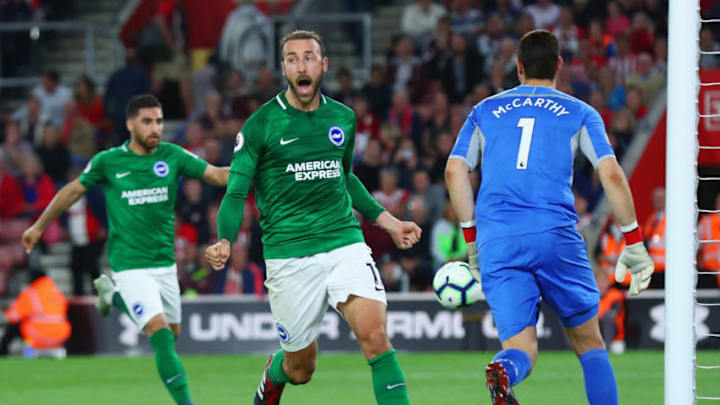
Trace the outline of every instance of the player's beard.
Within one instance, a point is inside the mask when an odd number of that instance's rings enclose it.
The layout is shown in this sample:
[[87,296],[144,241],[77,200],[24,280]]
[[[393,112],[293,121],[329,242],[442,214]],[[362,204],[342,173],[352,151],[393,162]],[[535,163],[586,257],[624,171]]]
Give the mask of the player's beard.
[[136,133],[134,136],[136,143],[149,152],[155,149],[159,144],[160,138],[161,138],[160,134],[151,133],[144,137]]
[[[306,107],[312,103],[318,95],[319,91],[320,91],[323,78],[323,72],[314,80],[306,75],[299,76],[294,82],[287,78],[286,79],[290,89],[299,103],[304,107]],[[310,87],[309,91],[302,91],[302,85],[306,85]]]

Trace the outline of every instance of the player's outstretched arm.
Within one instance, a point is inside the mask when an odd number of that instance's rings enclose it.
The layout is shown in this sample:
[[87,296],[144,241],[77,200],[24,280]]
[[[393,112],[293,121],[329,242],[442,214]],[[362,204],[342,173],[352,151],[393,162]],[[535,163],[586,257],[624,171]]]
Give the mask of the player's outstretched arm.
[[615,215],[621,225],[625,240],[626,246],[616,266],[615,277],[618,282],[624,280],[626,272],[630,269],[632,276],[630,294],[635,295],[647,288],[654,270],[654,265],[643,243],[642,234],[637,222],[632,196],[626,177],[622,169],[614,158],[605,159],[598,163],[597,169],[601,183]]
[[73,204],[88,190],[76,179],[64,186],[55,196],[38,219],[23,233],[21,242],[27,253],[31,251],[41,236],[46,226],[55,220]]
[[420,240],[422,230],[417,224],[411,221],[401,221],[387,211],[383,211],[376,219],[375,224],[384,230],[389,233],[397,247],[401,249],[408,249]]
[[481,277],[478,262],[478,257],[476,239],[475,234],[476,234],[474,214],[474,200],[473,191],[469,175],[470,171],[470,167],[465,161],[458,159],[449,159],[446,166],[445,177],[452,205],[457,217],[460,222],[466,242],[468,251],[468,262],[472,274],[477,281],[481,283]]
[[226,187],[228,183],[229,173],[229,167],[219,167],[209,164],[208,164],[205,169],[203,173],[202,179],[206,182],[215,186],[222,187]]

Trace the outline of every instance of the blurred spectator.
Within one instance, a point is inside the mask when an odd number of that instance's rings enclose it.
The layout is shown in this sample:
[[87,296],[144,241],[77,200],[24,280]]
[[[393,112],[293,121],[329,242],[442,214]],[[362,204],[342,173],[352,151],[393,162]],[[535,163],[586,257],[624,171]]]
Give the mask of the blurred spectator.
[[103,104],[105,108],[105,112],[112,122],[114,139],[107,145],[101,146],[113,146],[118,145],[130,136],[126,126],[126,106],[129,100],[133,97],[140,94],[145,94],[150,92],[150,81],[145,71],[136,64],[135,53],[129,50],[126,54],[126,64],[111,74],[106,84],[103,99]]
[[617,158],[621,160],[631,143],[636,129],[636,120],[632,111],[628,108],[624,108],[614,111],[610,129],[611,144],[614,138],[615,143],[611,145],[615,148]]
[[403,32],[413,38],[418,38],[430,34],[434,30],[438,19],[446,14],[446,10],[444,6],[435,3],[431,0],[415,0],[415,2],[406,6],[403,11],[401,23]]
[[645,103],[642,93],[642,89],[633,85],[631,85],[626,88],[626,105],[629,110],[633,115],[636,120],[640,120],[644,118],[648,111],[648,107]]
[[0,294],[4,294],[7,290],[7,282],[13,268],[25,262],[26,256],[24,249],[18,242],[23,232],[30,224],[29,219],[21,217],[24,210],[24,197],[20,185],[16,179],[5,171],[2,161],[0,163],[0,207]]
[[[164,43],[165,51],[162,55],[157,49],[151,53],[153,59],[149,61],[154,63],[152,70],[152,80],[153,92],[162,102],[165,119],[180,119],[193,112],[193,103],[190,86],[190,68],[186,54],[188,43],[189,24],[185,5],[183,0],[163,0],[158,5],[156,13],[150,26],[156,27]],[[142,33],[139,42],[143,40]],[[140,43],[137,47],[142,50]]]
[[7,221],[21,214],[24,208],[24,202],[21,188],[14,176],[7,172],[5,166],[1,160],[0,163],[0,192],[3,197],[0,201],[0,222],[3,226],[0,229],[0,235],[2,235],[2,231],[6,230],[8,223]]
[[195,154],[204,160],[206,155],[205,147],[206,137],[202,125],[197,121],[192,121],[188,123],[185,131],[185,135],[183,141],[183,147],[187,150]]
[[361,160],[353,171],[368,190],[377,190],[379,187],[379,178],[380,168],[382,164],[381,155],[382,154],[380,141],[372,138],[368,143],[362,155]]
[[486,23],[483,32],[478,36],[476,46],[478,51],[485,62],[484,71],[489,72],[491,62],[495,56],[500,52],[500,43],[504,34],[504,22],[500,15],[496,13],[491,14]]
[[643,232],[646,246],[648,247],[648,252],[654,263],[655,268],[655,272],[650,283],[650,288],[664,288],[665,256],[665,196],[665,188],[656,188],[653,192],[652,196],[653,212],[646,220],[643,227]]
[[535,3],[530,5],[525,8],[526,12],[531,15],[534,21],[535,27],[549,30],[557,25],[560,15],[560,7],[551,0],[536,0]]
[[593,80],[597,78],[597,71],[600,66],[602,61],[592,52],[592,46],[589,39],[586,37],[580,39],[578,45],[578,51],[576,57],[571,60],[569,67],[574,81],[582,81],[590,83]]
[[650,105],[657,95],[665,86],[665,77],[660,73],[653,69],[653,61],[651,55],[647,53],[642,53],[638,55],[637,62],[637,73],[628,77],[626,82],[628,86],[631,85],[635,85],[641,88],[643,93],[645,103]]
[[366,99],[368,103],[370,111],[380,120],[383,121],[387,119],[387,115],[390,108],[393,90],[391,86],[385,80],[386,76],[383,67],[374,64],[371,69],[369,82],[362,88],[361,93]]
[[388,115],[388,123],[397,128],[401,137],[410,137],[416,144],[420,143],[422,135],[422,123],[419,115],[410,103],[409,95],[402,91],[396,91],[393,96],[393,103]]
[[[91,281],[100,276],[100,266],[99,262],[102,255],[106,236],[106,221],[104,217],[105,213],[102,194],[98,191],[90,190],[67,209],[67,230],[72,246],[70,267],[72,271],[73,295],[78,296],[85,296],[85,274],[89,275]],[[105,224],[101,224],[102,219]]]
[[23,154],[21,165],[21,172],[17,178],[23,193],[25,204],[24,213],[29,217],[34,219],[43,211],[53,198],[56,190],[52,180],[43,170],[41,163],[34,153]]
[[620,354],[624,352],[625,348],[625,293],[617,288],[611,287],[608,274],[601,271],[596,273],[596,279],[601,296],[599,306],[598,317],[602,336],[608,351],[614,354]]
[[78,115],[84,118],[93,126],[98,129],[105,129],[106,123],[105,123],[103,103],[102,98],[96,93],[96,86],[93,80],[88,75],[82,75],[80,79],[76,82],[74,89],[74,99],[77,103],[76,107]]
[[348,106],[352,106],[355,99],[358,95],[353,83],[352,75],[349,69],[342,67],[338,72],[336,78],[338,85],[338,91],[332,95],[333,98]]
[[452,33],[449,16],[444,16],[437,21],[435,28],[425,46],[421,51],[423,60],[429,65],[427,68],[429,74],[435,78],[440,70],[442,70],[443,63],[447,60],[450,52],[450,44]]
[[394,260],[392,260],[388,257],[380,261],[380,272],[386,292],[405,292],[409,291],[409,286],[410,282],[408,274],[404,272],[402,267]]
[[368,109],[368,104],[366,99],[362,97],[357,97],[352,106],[356,116],[356,125],[355,146],[354,151],[356,160],[357,159],[361,158],[367,146],[370,139],[379,139],[380,135],[380,123],[376,116]]
[[450,131],[450,111],[448,97],[445,92],[436,92],[432,98],[432,103],[429,107],[429,117],[424,123],[424,129],[422,137],[421,156],[426,157],[434,157],[436,148],[437,139],[440,133]]
[[[412,199],[421,198],[423,203],[423,216],[424,222],[429,228],[440,219],[443,213],[446,203],[445,191],[441,185],[431,182],[430,174],[427,169],[420,167],[413,172],[412,179],[412,188],[413,190]],[[412,211],[409,216],[412,217]]]
[[512,35],[517,39],[520,39],[524,34],[536,28],[535,23],[533,18],[530,14],[524,13],[516,20],[512,31]]
[[434,263],[434,267],[437,268],[450,261],[460,260],[465,257],[467,249],[465,241],[458,223],[457,218],[449,200],[444,207],[443,216],[433,225],[430,237],[431,252]]
[[197,232],[197,244],[206,244],[209,240],[209,232],[207,214],[207,204],[203,197],[203,185],[200,180],[192,178],[187,178],[183,180],[182,189],[182,196],[178,201],[176,207],[177,214],[183,223],[188,224],[194,227]]
[[438,135],[437,142],[437,146],[435,158],[432,166],[430,169],[430,175],[433,183],[443,183],[444,179],[444,172],[446,163],[455,141],[454,137],[447,132],[445,132]]
[[572,8],[569,6],[563,6],[560,11],[559,18],[557,26],[553,29],[553,33],[557,36],[560,45],[562,57],[569,62],[578,52],[579,42],[580,38],[585,36],[585,31],[577,25],[574,20]]
[[712,208],[718,212],[705,213],[701,215],[698,227],[697,236],[698,240],[707,241],[698,243],[698,261],[701,271],[706,272],[717,272],[715,277],[707,275],[698,275],[698,288],[711,288],[720,287],[720,242],[708,242],[720,240],[720,193],[715,198],[715,206]]
[[271,69],[266,66],[261,66],[258,71],[258,74],[253,87],[252,93],[261,100],[262,104],[263,103],[276,96],[281,91],[281,87],[276,82],[275,78]]
[[[715,52],[720,51],[720,45],[715,40],[712,29],[706,26],[700,30],[699,39],[700,52]],[[699,61],[699,68],[704,69],[714,69],[720,66],[720,60],[716,54],[701,54]]]
[[[214,52],[208,56],[208,62],[202,67],[193,71],[190,79],[193,98],[193,104],[194,108],[191,117],[205,110],[205,101],[208,93],[215,91],[219,91],[218,87],[221,83],[218,83],[222,76],[219,70],[217,58],[217,53]],[[223,86],[219,86],[223,88],[223,98],[225,103],[227,103],[228,82]],[[242,78],[241,85],[245,86],[244,76],[238,72]],[[234,92],[234,88],[231,92]]]
[[47,125],[43,132],[43,141],[36,151],[47,173],[56,185],[60,186],[64,184],[66,180],[71,161],[70,157],[70,153],[66,147],[62,144],[60,131],[54,125]]
[[590,99],[590,104],[600,115],[605,125],[606,131],[610,129],[612,120],[613,112],[608,107],[603,94],[600,90],[596,89],[591,92]]
[[372,193],[372,195],[378,203],[388,210],[388,212],[397,218],[405,218],[405,206],[411,194],[406,189],[398,188],[399,174],[398,169],[392,166],[385,166],[380,171],[380,177],[379,184],[380,188]]
[[34,144],[39,144],[42,139],[42,131],[47,121],[46,117],[41,115],[41,109],[40,102],[37,98],[31,97],[24,106],[18,109],[11,117],[11,119],[19,124],[22,139]]
[[63,346],[71,333],[71,326],[67,319],[68,304],[66,299],[53,280],[40,271],[33,271],[31,278],[31,284],[21,292],[8,308],[3,313],[10,325],[6,329],[0,344],[0,356],[7,356],[10,342],[20,336],[31,349],[30,353],[37,349],[46,350],[57,350],[57,357],[64,358],[65,354]]
[[[620,226],[616,221],[612,221],[600,236],[599,252],[597,259],[600,273],[605,275],[607,279],[611,284],[615,283],[614,273],[617,262],[625,247],[625,240]],[[631,279],[631,275],[626,273],[626,278],[620,285],[629,286]]]
[[599,89],[603,94],[608,106],[612,111],[616,111],[625,106],[625,90],[623,86],[616,81],[616,76],[610,67],[602,67],[597,71]]
[[228,295],[247,294],[253,294],[257,296],[263,296],[266,292],[263,284],[265,279],[263,269],[257,264],[248,260],[248,243],[246,239],[241,237],[236,240],[232,247],[230,263],[223,272],[225,272],[225,279],[221,293]]
[[76,100],[69,100],[65,106],[65,120],[62,126],[62,144],[68,148],[74,160],[79,163],[83,164],[91,159],[96,152],[96,144],[92,126],[88,120],[78,113]]
[[[514,0],[495,0],[493,5],[491,3],[489,10],[489,14],[495,14],[499,16],[502,20],[504,24],[511,24],[518,19],[522,11],[516,5]],[[487,29],[487,25],[485,28]]]
[[636,69],[637,59],[636,55],[630,53],[630,46],[629,39],[625,34],[617,38],[617,54],[608,60],[608,66],[616,72],[616,76],[619,83],[625,83],[628,77],[636,73]]
[[253,1],[247,0],[235,0],[239,5],[226,19],[222,31],[219,44],[219,56],[222,61],[230,65],[233,70],[251,72],[254,77],[260,66],[266,62],[268,49],[267,42],[270,37],[271,26],[266,15],[261,12]]
[[591,46],[592,52],[598,59],[601,66],[611,57],[616,56],[617,50],[615,40],[612,36],[605,32],[604,24],[601,19],[595,19],[590,22],[588,36]]
[[632,52],[637,54],[642,53],[652,53],[653,49],[653,45],[655,38],[655,30],[653,24],[644,12],[636,12],[633,18],[630,35],[631,48]]
[[388,82],[392,85],[393,90],[397,92],[401,91],[409,94],[418,92],[418,83],[421,79],[422,73],[422,66],[421,61],[418,57],[414,55],[414,46],[412,40],[408,37],[401,37],[397,39],[393,48],[393,52],[389,60],[387,71]]
[[16,122],[9,120],[5,124],[5,137],[4,141],[0,146],[0,160],[6,172],[12,175],[16,175],[20,174],[22,161],[25,156],[32,153],[33,148],[31,144],[21,138],[20,127]]
[[453,33],[457,33],[469,36],[478,34],[482,28],[483,19],[483,15],[481,11],[473,7],[473,2],[470,0],[454,0],[451,13],[451,24]]
[[[667,75],[667,39],[664,37],[658,37],[655,42],[654,47],[655,64],[654,69],[665,76]],[[703,57],[701,54],[700,58],[701,62]]]
[[480,82],[483,78],[484,65],[482,56],[473,49],[468,47],[465,37],[459,34],[453,34],[451,40],[451,57],[442,73],[443,79],[443,88],[452,103],[456,103],[462,101],[466,94],[470,92],[473,87]]
[[605,19],[605,29],[608,35],[617,38],[622,35],[628,34],[630,29],[630,20],[626,15],[622,13],[616,2],[611,1],[607,3],[607,15]]
[[236,133],[240,130],[240,125],[237,120],[233,120],[222,112],[222,98],[219,93],[213,92],[208,94],[206,101],[206,109],[204,113],[197,118],[202,126],[206,136],[215,139],[221,139],[234,137]]
[[[432,283],[433,269],[429,245],[429,239],[427,235],[409,249],[399,251],[398,256],[398,262],[404,273],[408,275],[411,291],[424,291],[428,289]],[[431,226],[427,221],[425,206],[424,200],[422,196],[414,196],[407,202],[408,219],[414,222],[425,232],[429,232]]]
[[399,170],[399,179],[398,184],[400,188],[409,189],[412,187],[411,181],[413,172],[418,168],[419,160],[417,149],[413,141],[409,138],[405,138],[400,141],[398,146],[395,150],[392,162],[395,167]]
[[[245,81],[245,77],[242,72],[233,70],[226,74],[225,84],[222,89],[222,114],[236,119],[247,119],[253,111],[250,109],[249,104],[250,93],[247,85]],[[201,104],[202,108],[197,108],[197,111],[206,111],[208,107],[207,104],[207,99],[216,92],[213,88],[204,91],[205,98],[202,99]]]
[[577,225],[578,232],[585,237],[585,233],[589,228],[592,221],[592,214],[588,210],[588,205],[587,201],[583,196],[578,193],[574,191],[574,203],[575,209],[579,219]]
[[181,285],[185,290],[189,280],[192,280],[192,275],[198,267],[198,242],[197,230],[190,224],[183,222],[177,215],[174,220],[175,230],[175,238],[174,242],[175,248],[175,258]]
[[48,71],[42,75],[42,83],[33,88],[32,93],[32,97],[38,100],[41,108],[40,113],[48,122],[58,126],[62,125],[64,118],[64,106],[66,102],[72,98],[72,91],[66,86],[59,84],[59,74],[55,71]]

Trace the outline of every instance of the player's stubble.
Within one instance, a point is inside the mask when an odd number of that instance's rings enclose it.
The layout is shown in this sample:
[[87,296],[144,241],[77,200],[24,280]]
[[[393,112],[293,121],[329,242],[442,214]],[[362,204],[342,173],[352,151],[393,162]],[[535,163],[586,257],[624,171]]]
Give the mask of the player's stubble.
[[[301,74],[294,80],[287,76],[286,75],[286,80],[291,91],[300,104],[304,107],[310,106],[320,92],[324,74],[321,69],[318,77],[314,79],[306,74]],[[308,95],[302,95],[298,88],[304,85],[312,86],[312,92]]]

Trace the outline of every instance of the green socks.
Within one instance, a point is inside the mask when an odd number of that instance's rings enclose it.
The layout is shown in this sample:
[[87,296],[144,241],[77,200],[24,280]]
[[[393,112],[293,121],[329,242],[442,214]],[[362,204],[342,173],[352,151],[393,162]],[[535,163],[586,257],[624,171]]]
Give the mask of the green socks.
[[126,305],[119,292],[115,291],[112,296],[112,300],[111,301],[113,306],[123,311],[124,312],[132,319],[132,317]]
[[409,405],[409,401],[406,383],[403,372],[397,359],[395,350],[394,349],[377,356],[367,362],[371,366],[372,378],[376,400],[378,405]]
[[282,368],[282,364],[284,357],[284,351],[281,349],[274,355],[268,371],[269,378],[271,382],[274,386],[278,386],[287,383],[294,384],[286,374]]
[[177,404],[186,405],[192,405],[193,403],[190,397],[186,373],[174,347],[175,340],[171,330],[163,328],[157,331],[150,338],[150,343],[154,351],[156,364],[160,377],[170,394]]

